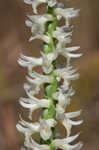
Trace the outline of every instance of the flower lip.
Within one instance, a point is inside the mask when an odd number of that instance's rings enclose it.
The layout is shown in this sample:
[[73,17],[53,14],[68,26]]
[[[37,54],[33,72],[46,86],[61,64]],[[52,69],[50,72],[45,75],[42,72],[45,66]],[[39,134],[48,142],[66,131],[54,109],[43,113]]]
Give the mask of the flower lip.
[[56,121],[53,119],[43,120],[45,119],[40,119],[40,134],[43,139],[46,140],[50,139],[50,138],[52,134],[51,126],[52,127],[54,127],[56,125]]

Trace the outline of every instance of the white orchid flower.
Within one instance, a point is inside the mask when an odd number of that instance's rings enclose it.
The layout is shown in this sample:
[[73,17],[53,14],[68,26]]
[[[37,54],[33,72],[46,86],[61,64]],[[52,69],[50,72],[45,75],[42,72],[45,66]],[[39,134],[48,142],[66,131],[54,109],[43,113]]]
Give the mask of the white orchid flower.
[[52,134],[51,127],[53,127],[58,123],[53,119],[47,119],[49,120],[40,119],[40,122],[30,123],[26,121],[24,121],[21,117],[21,119],[17,125],[18,126],[16,126],[18,131],[22,132],[25,136],[25,141],[29,141],[29,140],[33,134],[39,132],[37,133],[41,133],[40,134],[42,138],[42,139],[47,140],[51,137]]
[[36,92],[36,94],[40,91],[41,85],[43,85],[45,83],[51,83],[53,79],[51,76],[47,75],[42,75],[34,71],[32,72],[29,71],[29,73],[30,77],[27,76],[26,79],[27,77],[27,81],[31,84],[30,88],[32,85],[32,91],[34,89],[34,91],[33,91],[28,92],[29,86],[27,86],[26,84],[25,89],[28,95],[29,93],[30,95],[33,94],[33,96]]
[[40,119],[40,133],[41,137],[45,140],[47,140],[52,136],[52,132],[51,127],[54,127],[55,126],[57,122],[53,119],[43,120],[45,119]]
[[24,89],[26,93],[29,97],[33,96],[39,93],[40,89],[40,86],[39,86],[35,84],[24,83]]
[[[33,87],[32,89],[34,89],[34,91],[30,91],[30,92],[28,92],[27,94],[34,95],[34,94],[37,94],[40,90],[42,84],[44,84],[44,83],[51,83],[52,82],[52,78],[47,76],[44,76],[37,73],[37,74],[34,73],[34,72],[31,73],[31,72],[29,73],[33,78],[28,77],[28,76],[26,77],[27,78],[27,80],[31,85]],[[28,90],[26,88],[28,88],[27,86],[25,86],[25,90]],[[38,77],[37,75],[39,75]],[[36,74],[34,75],[34,74]],[[26,91],[27,92],[27,91]]]
[[51,21],[53,19],[52,15],[46,14],[42,15],[38,15],[30,16],[27,17],[30,19],[25,22],[28,27],[31,27],[32,36],[30,37],[29,41],[36,39],[41,39],[45,41],[47,43],[49,43],[49,37],[48,36],[44,34],[45,30],[45,26],[46,22]]
[[[76,70],[78,69],[73,69],[70,67],[67,68],[57,69],[54,71],[56,76],[57,76],[64,79],[65,81],[65,79],[70,80],[74,80],[78,78],[79,76],[79,74],[74,72],[78,71]],[[75,73],[75,74],[74,75],[74,73]]]
[[[28,27],[32,27],[31,28],[32,33],[36,31],[34,29],[37,27],[35,26],[35,28],[33,26],[36,25],[40,27],[38,28],[41,29],[36,32],[41,32],[42,34],[45,30],[45,25],[48,21],[52,21],[53,18],[52,15],[48,14],[43,14],[45,15],[40,15],[28,16],[29,20],[28,20],[25,22]],[[33,30],[32,28],[33,27]]]
[[73,54],[72,52],[78,51],[77,50],[81,47],[78,46],[74,46],[76,47],[71,47],[59,49],[59,48],[56,49],[58,52],[60,54],[67,58],[78,58],[82,56],[82,52],[81,54]]
[[59,50],[66,46],[66,44],[71,43],[71,40],[72,32],[64,32],[62,28],[61,27],[57,27],[56,29],[57,30],[53,32],[53,37],[57,39],[58,41],[57,45],[56,46],[57,50]]
[[24,121],[21,117],[21,119],[17,125],[16,126],[16,127],[18,131],[23,133],[25,136],[25,141],[29,141],[29,140],[33,134],[39,132],[40,130],[40,124],[36,122],[35,123],[31,123]]
[[27,67],[29,71],[32,71],[33,68],[37,66],[41,66],[42,64],[42,58],[37,58],[25,56],[26,55],[21,54],[19,59],[18,62],[22,67]]
[[[79,78],[79,73],[74,73],[78,70],[76,69],[72,69],[70,72],[66,73],[63,71],[64,73],[63,72],[63,77],[62,77],[64,80],[63,85],[61,87],[64,89],[68,89],[70,85],[72,80],[75,80]],[[68,75],[67,76],[67,74],[68,74]]]
[[59,91],[53,94],[53,98],[59,102],[56,104],[56,113],[59,114],[63,114],[66,110],[67,105],[69,105],[71,100],[70,97],[74,95],[75,91],[71,88],[70,89],[66,91],[67,90],[63,91],[65,90],[61,88],[58,88]]
[[37,8],[40,4],[44,3],[48,3],[48,6],[52,7],[55,6],[57,1],[55,0],[24,0],[25,3],[31,5],[32,5],[32,7],[34,11],[35,14],[39,13],[37,12]]
[[[75,80],[75,79],[78,79],[79,75],[78,73],[75,73],[77,71],[77,69],[72,69],[72,67],[69,66],[69,67],[66,68],[62,68],[62,69],[57,69],[54,72],[57,77],[61,79],[62,78],[64,81],[63,81],[63,85],[60,86],[64,89],[67,90],[69,88],[70,85],[70,81]],[[75,74],[74,73],[75,73]]]
[[44,54],[42,51],[41,53],[43,61],[42,68],[44,72],[44,73],[48,74],[52,71],[53,67],[52,63],[57,57],[57,51],[54,51],[54,53]]
[[40,99],[40,100],[33,96],[32,96],[31,100],[30,98],[20,98],[20,100],[19,101],[21,106],[25,108],[29,109],[29,119],[32,119],[32,115],[33,111],[37,110],[35,109],[44,108],[48,108],[50,105],[50,100],[42,99]]
[[[51,83],[53,79],[51,76],[48,75],[43,75],[36,72],[34,70],[33,72],[29,72],[30,77],[27,77],[27,79],[29,82],[33,84],[38,84],[38,85],[41,85],[45,83]],[[30,77],[31,77],[31,78]]]
[[78,46],[65,48],[66,44],[71,42],[71,40],[72,32],[65,32],[63,26],[62,27],[58,27],[57,26],[56,31],[53,32],[53,37],[57,39],[58,41],[57,45],[56,46],[56,50],[58,54],[59,56],[59,54],[62,55],[68,59],[69,57],[69,59],[72,58],[78,58],[82,56],[82,54],[72,54],[71,52],[77,51],[80,47]]
[[76,46],[74,47],[65,48],[64,51],[64,56],[67,55],[67,57],[74,58],[78,58],[82,56],[82,52],[81,54],[74,54],[70,53],[73,52],[79,49],[81,47],[78,46]]
[[52,94],[54,95],[52,95],[55,100],[59,101],[60,98],[61,100],[61,94],[64,99],[66,99],[68,105],[69,103],[70,105],[70,101],[67,101],[67,98],[73,96],[75,94],[75,90],[72,89],[72,87],[68,88],[70,89],[66,89],[58,88],[58,92],[54,93]]
[[60,92],[57,92],[53,94],[53,98],[59,101],[58,102],[56,105],[56,112],[59,113],[64,113],[66,109],[66,107],[69,103],[70,105],[70,98],[69,98],[64,94]]
[[24,143],[25,147],[29,148],[33,150],[50,150],[50,146],[46,144],[41,144],[41,145],[36,142],[31,138],[30,141],[25,141]]
[[77,17],[79,13],[79,9],[75,10],[73,9],[75,8],[64,8],[66,9],[61,8],[57,8],[55,9],[55,13],[57,16],[61,16],[65,18],[66,22],[66,26],[68,27],[70,22],[70,19],[74,17]]
[[70,143],[76,139],[79,135],[78,133],[77,135],[68,137],[63,139],[55,139],[53,142],[53,144],[55,148],[59,148],[65,150],[78,150],[83,146],[82,142],[78,142],[77,144],[72,145],[68,144]]
[[37,7],[41,4],[46,2],[46,0],[24,0],[25,3],[31,5],[32,5],[33,11],[34,9],[34,13],[37,14]]
[[[75,112],[71,112],[65,113],[64,116],[63,114],[61,118],[63,119],[61,121],[67,132],[67,137],[69,137],[71,133],[71,129],[73,125],[76,126],[77,125],[81,125],[79,124],[83,123],[83,120],[77,121],[72,121],[71,118],[73,118],[78,117],[81,113],[81,111],[77,111]],[[57,113],[57,117],[58,119],[58,115]]]

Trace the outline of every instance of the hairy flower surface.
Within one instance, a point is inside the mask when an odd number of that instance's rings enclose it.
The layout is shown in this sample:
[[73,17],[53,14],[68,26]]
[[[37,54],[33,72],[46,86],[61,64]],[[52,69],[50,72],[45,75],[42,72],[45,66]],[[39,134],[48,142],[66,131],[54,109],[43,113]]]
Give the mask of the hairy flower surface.
[[[43,51],[40,52],[40,58],[35,58],[30,56],[26,56],[22,54],[18,60],[18,63],[23,67],[27,68],[28,74],[26,77],[28,83],[24,83],[24,89],[28,98],[21,97],[19,100],[21,106],[29,111],[29,117],[27,118],[32,121],[26,121],[20,117],[20,120],[16,127],[18,131],[24,134],[25,138],[24,146],[28,149],[37,150],[54,150],[58,149],[69,150],[78,150],[83,146],[82,142],[78,142],[77,144],[70,144],[79,137],[80,132],[72,137],[71,132],[72,126],[76,126],[81,124],[84,120],[73,120],[81,114],[81,110],[73,112],[68,111],[68,107],[71,102],[71,98],[75,93],[72,87],[72,81],[78,79],[79,75],[77,72],[77,69],[74,69],[71,64],[71,58],[79,58],[83,54],[75,52],[81,47],[77,46],[66,47],[72,40],[72,27],[70,23],[71,18],[77,17],[79,13],[79,9],[75,10],[74,8],[65,8],[66,4],[62,2],[60,3],[56,0],[24,0],[25,3],[32,6],[34,15],[27,16],[26,24],[31,30],[32,35],[29,40],[30,41],[37,39],[43,40]],[[60,138],[61,134],[58,129],[58,125],[59,123],[65,128],[66,132],[65,138],[63,139]],[[38,14],[38,8],[42,3],[46,4],[46,14]],[[58,58],[60,55],[64,57],[66,61],[66,65],[61,66],[63,67],[58,67],[59,62]],[[33,116],[36,110],[40,109],[38,121],[33,122]],[[40,99],[36,97],[39,93],[41,88],[43,88],[44,93],[42,98]],[[39,65],[42,69],[42,73],[37,72],[32,70]],[[63,26],[58,26],[58,22],[64,17],[65,21]],[[39,132],[39,140],[33,140],[34,136]]]

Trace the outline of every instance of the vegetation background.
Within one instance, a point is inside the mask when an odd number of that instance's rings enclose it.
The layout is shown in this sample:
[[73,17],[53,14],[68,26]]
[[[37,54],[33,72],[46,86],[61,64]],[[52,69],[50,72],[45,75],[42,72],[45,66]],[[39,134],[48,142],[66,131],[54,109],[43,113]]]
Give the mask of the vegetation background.
[[[26,70],[20,67],[17,62],[18,57],[21,52],[28,55],[39,57],[41,47],[42,43],[37,40],[30,43],[28,41],[30,34],[30,30],[26,27],[24,22],[27,14],[31,14],[31,7],[23,3],[23,0],[0,0],[0,60],[0,150],[19,150],[23,143],[23,136],[16,131],[16,124],[18,121],[18,114],[22,111],[18,103],[18,98],[25,95],[23,88],[23,84],[25,80]],[[72,103],[69,110],[76,110],[81,108],[83,111],[81,118],[85,119],[84,120],[84,124],[77,128],[77,127],[73,128],[73,132],[83,131],[80,137],[81,140],[84,141],[84,146],[82,150],[99,150],[99,0],[74,0],[69,3],[70,7],[80,8],[80,17],[71,21],[74,25],[73,40],[72,45],[80,45],[81,47],[80,51],[84,53],[83,57],[77,60],[73,60],[73,65],[79,67],[80,79],[74,82],[73,85],[76,90],[76,95],[72,99]],[[65,130],[61,129],[63,133],[63,135]],[[39,6],[39,11],[41,8]]]

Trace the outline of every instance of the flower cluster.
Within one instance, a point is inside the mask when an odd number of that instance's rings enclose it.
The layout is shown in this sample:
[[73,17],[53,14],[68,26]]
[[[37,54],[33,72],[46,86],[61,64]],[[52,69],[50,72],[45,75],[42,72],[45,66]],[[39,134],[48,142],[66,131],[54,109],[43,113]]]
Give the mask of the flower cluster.
[[[82,54],[75,53],[79,48],[79,46],[67,47],[67,44],[71,42],[72,30],[71,32],[72,27],[70,25],[70,19],[79,15],[79,10],[75,10],[72,8],[65,8],[63,3],[59,3],[55,0],[23,0],[27,4],[32,5],[33,11],[35,15],[31,16],[28,16],[28,20],[26,20],[26,25],[31,28],[31,32],[32,34],[29,40],[30,41],[35,39],[39,39],[43,40],[44,44],[44,49],[41,53],[41,57],[37,58],[26,56],[22,54],[18,61],[20,65],[28,69],[27,83],[24,84],[24,89],[28,97],[26,98],[20,98],[19,102],[22,107],[29,110],[29,119],[32,120],[32,115],[35,110],[40,109],[42,113],[40,115],[38,122],[28,122],[24,120],[20,116],[20,120],[16,127],[21,132],[25,135],[25,139],[24,146],[30,149],[37,150],[54,150],[58,148],[65,150],[79,150],[82,146],[82,142],[78,142],[77,144],[71,145],[70,143],[78,137],[80,133],[79,133],[71,137],[71,132],[72,126],[80,125],[83,121],[82,120],[78,121],[73,121],[73,119],[81,114],[81,110],[73,112],[67,112],[67,108],[71,101],[71,96],[73,96],[75,92],[72,88],[71,81],[77,79],[79,76],[79,74],[75,72],[78,70],[73,68],[70,63],[71,58],[79,58]],[[59,121],[63,125],[66,130],[66,135],[64,139],[59,138],[57,127]],[[41,15],[38,14],[37,8],[41,3],[46,3],[47,7],[47,10],[45,14]],[[61,55],[66,58],[66,65],[61,68],[57,67],[58,57]],[[34,96],[38,94],[43,85],[44,91],[44,98],[40,99]],[[32,69],[37,66],[41,66],[42,68],[43,74],[39,74]],[[39,133],[41,139],[38,144],[33,138],[34,133]],[[57,24],[62,17],[65,19],[65,25],[59,27]]]

